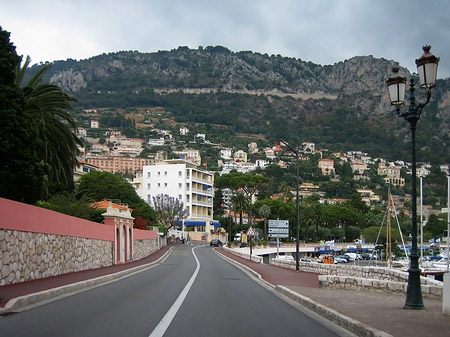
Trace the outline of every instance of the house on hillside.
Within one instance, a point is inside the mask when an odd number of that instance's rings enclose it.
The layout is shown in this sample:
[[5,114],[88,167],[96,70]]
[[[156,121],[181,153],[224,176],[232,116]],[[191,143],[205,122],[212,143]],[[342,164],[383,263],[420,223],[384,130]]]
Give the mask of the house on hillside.
[[321,171],[323,175],[331,175],[335,174],[334,161],[335,160],[325,158],[318,160],[318,166]]

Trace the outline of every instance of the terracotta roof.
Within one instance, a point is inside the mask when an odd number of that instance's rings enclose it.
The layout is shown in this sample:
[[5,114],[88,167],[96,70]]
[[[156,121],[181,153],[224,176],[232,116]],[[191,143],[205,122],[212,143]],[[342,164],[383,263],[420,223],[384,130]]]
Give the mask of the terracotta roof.
[[[90,204],[90,207],[98,209],[104,209],[106,210],[109,206],[110,203],[107,199]],[[121,205],[115,203],[111,203],[112,207],[121,210],[130,210],[132,209],[127,206]]]

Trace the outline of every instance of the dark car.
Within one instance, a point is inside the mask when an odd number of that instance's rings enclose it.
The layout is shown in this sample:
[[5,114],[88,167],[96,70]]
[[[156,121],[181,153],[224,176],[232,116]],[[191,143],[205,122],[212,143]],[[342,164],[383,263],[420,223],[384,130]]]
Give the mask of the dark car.
[[213,239],[212,241],[211,239],[210,246],[222,247],[223,243],[219,240],[217,239]]

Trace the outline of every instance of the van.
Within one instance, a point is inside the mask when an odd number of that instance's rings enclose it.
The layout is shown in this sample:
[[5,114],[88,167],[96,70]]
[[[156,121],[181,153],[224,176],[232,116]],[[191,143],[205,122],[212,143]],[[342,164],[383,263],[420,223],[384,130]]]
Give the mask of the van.
[[335,263],[334,256],[330,254],[326,254],[321,256],[321,262],[327,264],[333,264]]
[[353,261],[352,262],[358,259],[358,257],[356,253],[345,253],[344,255],[349,257],[349,261]]

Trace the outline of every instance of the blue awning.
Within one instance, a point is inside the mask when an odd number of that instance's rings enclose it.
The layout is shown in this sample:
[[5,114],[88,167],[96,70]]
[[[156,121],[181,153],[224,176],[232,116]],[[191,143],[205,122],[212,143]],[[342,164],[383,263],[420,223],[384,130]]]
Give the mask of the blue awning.
[[204,221],[185,221],[184,224],[186,226],[206,226],[206,222]]
[[220,222],[213,221],[212,225],[215,227],[221,227],[221,226]]

